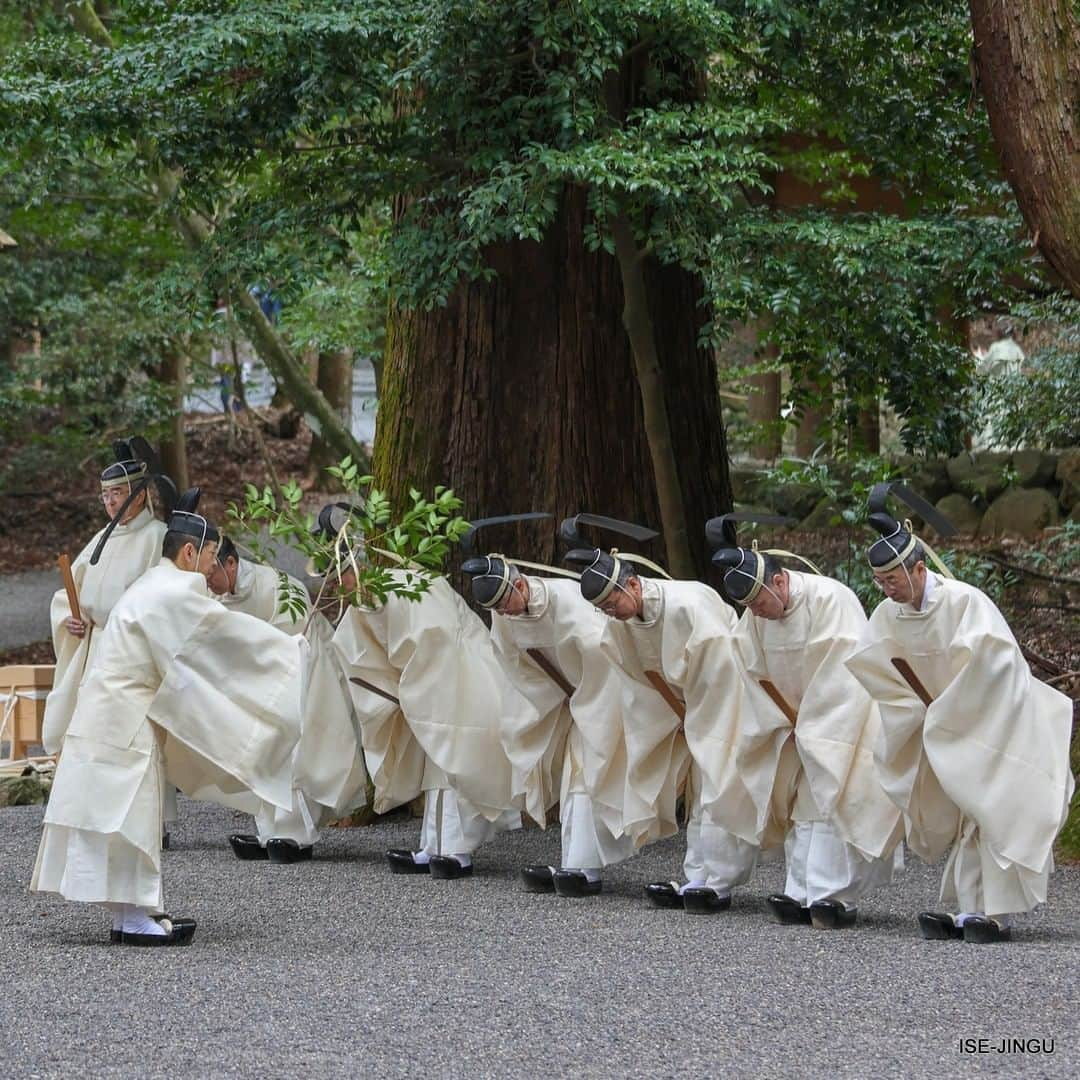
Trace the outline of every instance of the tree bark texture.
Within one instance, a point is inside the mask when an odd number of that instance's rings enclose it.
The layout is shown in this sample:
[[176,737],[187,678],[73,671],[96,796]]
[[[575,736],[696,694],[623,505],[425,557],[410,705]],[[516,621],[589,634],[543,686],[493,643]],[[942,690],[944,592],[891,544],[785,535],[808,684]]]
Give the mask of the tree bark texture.
[[[411,485],[428,492],[436,484],[450,485],[465,501],[465,514],[472,518],[535,510],[551,511],[558,519],[586,510],[661,528],[659,506],[633,357],[622,319],[624,300],[617,261],[603,252],[589,253],[583,245],[584,194],[572,189],[543,243],[521,242],[499,246],[488,253],[498,277],[487,283],[461,283],[444,309],[390,312],[374,455],[376,483],[400,501]],[[731,494],[712,352],[698,348],[700,285],[690,274],[644,262],[648,306],[665,383],[667,417],[689,526],[688,537],[696,571],[705,570],[704,520],[731,507]],[[554,526],[505,528],[478,542],[484,548],[557,563]],[[628,542],[621,545],[666,560],[663,542],[640,548]],[[618,537],[596,532],[598,546],[620,546]]]
[[1080,18],[1073,0],[970,0],[977,70],[993,134],[1006,175],[1040,251],[1074,295],[1080,299]]

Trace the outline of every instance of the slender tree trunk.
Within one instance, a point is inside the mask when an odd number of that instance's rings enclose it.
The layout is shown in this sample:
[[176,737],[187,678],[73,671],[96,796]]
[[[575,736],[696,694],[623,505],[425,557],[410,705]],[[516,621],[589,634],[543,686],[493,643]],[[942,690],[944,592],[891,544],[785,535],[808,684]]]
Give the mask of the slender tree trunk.
[[1074,0],[1025,0],[1016,3],[999,0],[969,0],[975,41],[975,60],[992,130],[1006,176],[1039,249],[1074,295],[1080,299],[1080,20]]
[[653,321],[650,313],[643,261],[645,256],[638,248],[628,221],[616,215],[611,222],[623,293],[622,321],[629,339],[643,410],[644,428],[654,476],[670,572],[678,578],[693,578],[694,572],[678,466],[675,458],[666,402],[664,379],[660,364]]
[[[439,483],[451,485],[463,498],[471,518],[542,509],[561,517],[588,511],[660,527],[659,505],[633,358],[620,316],[624,303],[618,263],[611,256],[584,248],[585,196],[572,189],[544,241],[505,244],[487,253],[497,276],[491,283],[461,283],[444,309],[390,312],[374,455],[376,483],[398,499],[413,485],[424,491]],[[705,569],[704,520],[732,506],[713,354],[698,348],[701,284],[679,269],[645,264],[647,302],[666,385],[666,408],[695,568]],[[504,529],[482,543],[527,557],[558,561],[553,526]],[[662,545],[636,548],[664,561]],[[597,543],[618,546],[617,537],[596,533]]]
[[774,461],[782,452],[782,441],[779,429],[781,396],[781,376],[779,372],[766,372],[747,379],[752,387],[748,401],[749,420],[756,425],[772,425],[768,427],[762,427],[751,448],[751,455],[756,459]]
[[[802,413],[796,433],[795,447],[797,456],[801,458],[810,458],[819,447],[823,445],[827,451],[830,447],[831,426],[829,422],[830,417],[827,403],[806,406]],[[822,394],[822,390],[819,386],[815,393]]]
[[865,403],[858,413],[856,427],[849,434],[849,449],[871,454],[880,454],[880,404],[876,399]]
[[[366,454],[313,383],[305,375],[303,367],[263,313],[258,301],[240,286],[234,290],[237,306],[256,351],[295,406],[303,412],[309,423],[342,457],[349,453],[359,463],[367,463]],[[152,140],[140,139],[137,143],[142,154],[152,163],[148,168],[148,175],[162,201],[168,203],[177,193],[181,184],[178,173],[162,164]],[[90,0],[81,0],[68,8],[73,22],[86,37],[102,48],[113,48],[114,42],[98,17]],[[188,244],[196,248],[208,241],[210,232],[207,222],[195,213],[186,212],[177,216],[177,225]]]
[[167,437],[163,438],[160,449],[160,455],[166,472],[176,484],[178,491],[182,492],[190,487],[183,406],[187,367],[187,358],[182,350],[176,349],[165,352],[159,378],[171,388],[174,412]]
[[[352,349],[333,352],[325,352],[317,355],[316,376],[318,388],[338,414],[343,424],[351,427],[353,358]],[[308,459],[306,485],[316,489],[326,491],[341,490],[337,482],[324,471],[327,466],[335,464],[342,458],[325,439],[316,434],[312,441]]]

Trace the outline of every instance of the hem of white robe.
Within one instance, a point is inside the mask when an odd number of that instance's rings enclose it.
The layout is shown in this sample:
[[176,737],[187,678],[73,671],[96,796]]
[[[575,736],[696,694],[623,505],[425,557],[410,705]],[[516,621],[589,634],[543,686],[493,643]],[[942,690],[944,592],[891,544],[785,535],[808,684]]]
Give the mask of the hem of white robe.
[[71,902],[129,904],[154,910],[160,909],[162,902],[162,882],[160,870],[149,856],[118,833],[104,834],[61,825],[45,824],[39,846],[30,891],[56,894]]

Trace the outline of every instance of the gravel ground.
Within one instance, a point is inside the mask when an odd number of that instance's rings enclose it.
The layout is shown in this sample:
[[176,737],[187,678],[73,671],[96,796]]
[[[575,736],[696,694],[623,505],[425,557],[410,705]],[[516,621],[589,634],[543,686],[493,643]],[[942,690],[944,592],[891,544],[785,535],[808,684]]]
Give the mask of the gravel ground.
[[[481,852],[476,876],[456,883],[390,875],[382,851],[415,840],[417,821],[326,832],[313,863],[284,867],[234,861],[224,840],[243,816],[183,799],[172,850],[164,855],[168,909],[200,920],[192,948],[156,950],[108,947],[104,912],[26,893],[42,816],[40,807],[0,810],[0,1031],[4,1032],[6,1077],[87,1075],[96,1077],[497,1076],[576,1073],[585,1076],[879,1077],[1074,1076],[1079,1075],[1080,867],[1064,867],[1052,880],[1050,904],[1024,919],[1014,943],[994,946],[923,942],[913,917],[936,897],[937,871],[914,862],[894,887],[869,897],[856,930],[830,933],[774,925],[761,899],[782,885],[782,866],[765,865],[725,915],[706,917],[650,910],[640,896],[642,882],[671,876],[681,860],[682,838],[666,841],[609,873],[607,895],[578,901],[524,894],[515,876],[520,865],[557,859],[557,831],[507,833]],[[1000,1041],[1035,1039],[1053,1053],[999,1053]],[[961,1054],[960,1038],[987,1039],[987,1053]]]
[[53,594],[60,586],[60,577],[57,570],[44,571],[32,571],[0,576],[0,651],[15,648],[50,637],[49,608]]

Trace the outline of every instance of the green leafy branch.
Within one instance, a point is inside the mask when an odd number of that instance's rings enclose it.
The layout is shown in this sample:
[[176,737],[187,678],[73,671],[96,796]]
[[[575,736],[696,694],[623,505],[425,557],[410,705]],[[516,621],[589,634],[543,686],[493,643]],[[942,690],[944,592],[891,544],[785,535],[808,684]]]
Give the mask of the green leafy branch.
[[[349,456],[325,470],[337,480],[352,508],[336,538],[317,533],[315,516],[302,508],[303,491],[294,480],[282,486],[279,498],[269,485],[260,490],[253,485],[246,485],[243,504],[230,503],[226,514],[231,537],[256,561],[271,562],[274,547],[282,545],[303,555],[313,573],[324,578],[315,602],[315,609],[346,605],[379,606],[392,594],[417,602],[442,570],[452,544],[458,542],[470,526],[457,512],[463,504],[451,489],[439,485],[430,500],[414,488],[409,491],[410,506],[398,515],[386,494],[373,487],[373,477],[361,474],[358,466]],[[281,575],[278,595],[280,612],[292,614],[305,606],[286,575]]]

